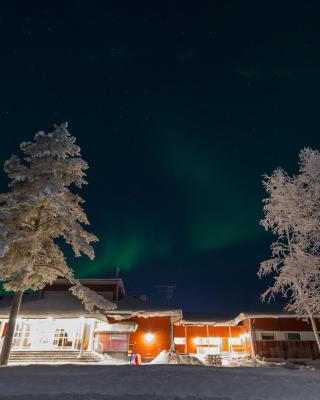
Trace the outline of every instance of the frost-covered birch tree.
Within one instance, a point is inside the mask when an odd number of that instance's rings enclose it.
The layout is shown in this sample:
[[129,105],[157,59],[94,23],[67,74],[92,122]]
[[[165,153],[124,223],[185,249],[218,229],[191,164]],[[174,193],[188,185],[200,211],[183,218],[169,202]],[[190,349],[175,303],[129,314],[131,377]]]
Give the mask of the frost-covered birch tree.
[[271,230],[278,238],[271,245],[272,258],[262,263],[257,274],[261,277],[271,274],[274,278],[274,282],[262,295],[262,299],[272,299],[276,294],[280,294],[288,301],[284,309],[294,312],[302,318],[309,319],[312,325],[317,344],[320,352],[320,342],[315,320],[320,314],[320,186],[320,151],[308,148],[304,148],[299,155],[299,171],[297,175],[290,176],[281,168],[276,169],[270,176],[265,176],[263,181],[268,197],[263,201],[264,217],[261,222],[262,226],[267,230]]
[[76,257],[84,254],[93,260],[94,252],[91,244],[99,239],[84,229],[89,222],[82,207],[84,200],[77,194],[71,192],[70,185],[80,188],[87,183],[84,175],[89,165],[81,158],[80,149],[75,143],[75,138],[69,132],[66,124],[62,124],[49,133],[40,132],[36,134],[32,142],[23,142],[20,146],[24,158],[13,155],[4,165],[4,170],[11,180],[8,192],[0,195],[0,280],[5,282],[4,289],[15,292],[12,304],[7,331],[1,353],[0,364],[5,365],[8,360],[17,317],[23,293],[26,289],[39,290],[48,284],[52,284],[59,276],[70,280],[72,293],[82,300],[86,309],[92,311],[99,309],[115,309],[115,305],[96,293],[82,286],[75,277],[72,269],[68,266],[66,258],[56,239],[62,239],[71,246]]

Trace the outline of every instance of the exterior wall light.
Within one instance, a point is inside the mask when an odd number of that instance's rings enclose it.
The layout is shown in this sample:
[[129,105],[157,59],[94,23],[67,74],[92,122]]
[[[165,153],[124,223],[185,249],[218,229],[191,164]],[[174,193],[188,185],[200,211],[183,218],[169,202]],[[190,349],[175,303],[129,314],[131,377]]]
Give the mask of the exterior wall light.
[[147,333],[144,335],[144,339],[146,343],[150,344],[152,343],[154,339],[154,335],[151,333]]

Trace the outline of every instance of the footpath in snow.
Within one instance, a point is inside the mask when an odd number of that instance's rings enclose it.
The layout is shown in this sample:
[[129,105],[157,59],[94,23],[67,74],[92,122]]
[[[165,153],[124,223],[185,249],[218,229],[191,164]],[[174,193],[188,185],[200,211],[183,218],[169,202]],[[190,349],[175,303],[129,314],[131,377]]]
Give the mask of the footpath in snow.
[[0,368],[0,400],[7,400],[85,400],[100,400],[104,399],[113,400],[177,400],[181,399],[194,400],[301,400],[320,400],[320,371],[303,371],[280,368],[221,368],[197,366],[171,365],[146,365],[140,366],[126,365],[118,366],[96,365],[62,365],[58,366],[38,365],[28,366],[16,366]]

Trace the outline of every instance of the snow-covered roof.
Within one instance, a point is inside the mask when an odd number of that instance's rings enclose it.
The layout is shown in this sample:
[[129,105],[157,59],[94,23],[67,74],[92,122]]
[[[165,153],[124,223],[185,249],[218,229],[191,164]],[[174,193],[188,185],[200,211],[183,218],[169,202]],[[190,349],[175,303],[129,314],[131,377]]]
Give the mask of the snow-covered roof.
[[[95,279],[79,279],[80,283],[84,286],[88,287],[98,292],[101,292],[106,290],[110,290],[110,287],[117,287],[119,290],[120,299],[125,296],[125,290],[123,282],[121,278],[110,279],[104,278],[99,279],[93,278]],[[47,285],[43,290],[43,292],[62,290],[68,290],[72,285],[67,279],[61,278],[57,278],[52,285]]]
[[113,311],[106,312],[107,315],[112,317],[117,320],[121,320],[135,316],[143,317],[158,316],[169,316],[176,317],[175,320],[178,320],[182,318],[182,310],[178,309],[173,309],[169,307],[161,307],[157,306],[138,297],[132,296],[127,296],[117,302],[117,309]]
[[107,316],[112,318],[117,321],[127,320],[128,319],[134,317],[140,317],[144,318],[153,317],[172,317],[175,319],[172,321],[176,322],[180,320],[182,315],[182,311],[180,310],[154,310],[150,311],[144,310],[140,310],[132,311],[134,310],[130,310],[126,311],[118,311],[120,312],[115,311],[111,311],[105,314],[107,315]]
[[126,322],[109,324],[105,322],[100,322],[96,328],[94,333],[105,333],[103,332],[112,333],[124,333],[122,332],[130,333],[134,332],[137,330],[138,324],[135,322]]
[[212,314],[191,314],[185,313],[180,321],[177,322],[178,325],[186,325],[203,326],[201,325],[210,326],[236,326],[242,321],[249,318],[253,319],[264,318],[293,318],[298,319],[297,315],[288,313],[276,313],[272,312],[268,313],[265,312],[261,313],[241,313],[233,319],[229,316],[218,315],[216,316]]
[[[141,316],[145,317],[154,316],[175,316],[180,318],[182,314],[181,310],[174,310],[167,308],[158,308],[137,298],[131,297],[126,297],[116,303],[118,307],[115,311],[109,311],[94,313],[86,311],[81,301],[69,291],[59,291],[61,292],[47,291],[42,296],[36,295],[29,295],[25,294],[19,312],[19,316],[23,318],[42,318],[53,317],[57,318],[90,317],[94,316],[105,321],[107,316],[111,316],[117,320],[127,319],[134,316]],[[12,299],[3,297],[0,301],[0,318],[8,318]]]
[[231,323],[232,319],[233,319],[231,315],[221,314],[196,313],[191,313],[185,312],[187,313],[183,313],[183,319],[177,323],[180,325],[189,325],[200,326],[204,325],[209,326],[229,326]]
[[[42,297],[34,295],[24,295],[19,312],[19,316],[23,318],[45,318],[49,317],[62,318],[68,318],[85,316],[92,317],[92,313],[86,311],[81,301],[70,292],[48,292]],[[4,298],[0,300],[0,317],[7,318],[9,314],[12,299],[8,298]],[[99,316],[105,320],[105,316]]]
[[[47,291],[40,296],[39,293],[32,295],[25,294],[20,309],[19,316],[23,318],[45,318],[49,317],[62,318],[95,317],[106,322],[108,316],[118,321],[128,319],[135,316],[141,317],[162,316],[172,316],[177,324],[186,325],[198,325],[224,326],[237,325],[242,321],[249,318],[298,318],[294,314],[270,312],[271,313],[262,312],[260,313],[244,312],[233,318],[229,315],[199,314],[193,314],[185,313],[183,317],[181,309],[174,309],[167,307],[159,307],[147,302],[140,298],[127,296],[117,302],[117,309],[112,311],[103,311],[92,313],[86,311],[81,301],[70,292],[66,291],[54,292],[56,291]],[[12,299],[3,297],[0,301],[0,318],[8,318]]]
[[236,325],[240,322],[246,319],[252,319],[257,318],[255,319],[264,318],[277,318],[275,319],[282,318],[295,318],[295,319],[299,318],[296,314],[288,313],[273,313],[269,312],[271,313],[241,313],[236,317],[233,320],[234,325]]

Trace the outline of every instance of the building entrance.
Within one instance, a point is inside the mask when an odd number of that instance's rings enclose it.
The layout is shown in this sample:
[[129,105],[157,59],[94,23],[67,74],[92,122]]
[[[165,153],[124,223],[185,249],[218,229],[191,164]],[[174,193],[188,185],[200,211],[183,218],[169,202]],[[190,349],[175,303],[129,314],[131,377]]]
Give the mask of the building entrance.
[[81,341],[83,322],[79,319],[57,319],[47,318],[45,319],[32,319],[18,320],[14,336],[12,347],[13,350],[64,350],[74,350],[79,349]]

